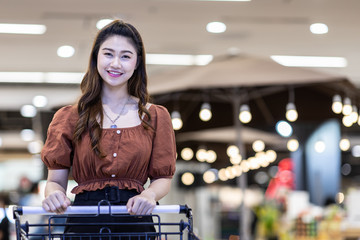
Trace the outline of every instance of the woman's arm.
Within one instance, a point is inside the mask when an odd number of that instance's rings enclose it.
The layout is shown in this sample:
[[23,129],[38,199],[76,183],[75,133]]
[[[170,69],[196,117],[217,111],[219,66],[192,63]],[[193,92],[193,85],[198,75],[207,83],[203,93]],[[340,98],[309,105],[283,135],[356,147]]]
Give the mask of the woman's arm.
[[57,169],[55,170],[48,170],[48,176],[47,181],[45,189],[45,198],[42,203],[44,209],[49,212],[55,212],[60,214],[64,212],[71,203],[69,198],[67,198],[66,193],[68,180],[69,170],[67,169]]
[[166,195],[167,195],[170,190],[171,182],[172,179],[168,178],[160,178],[151,182],[148,188],[144,190],[141,194],[129,199],[127,206],[128,212],[131,214],[141,215],[150,214],[156,206],[156,202],[158,201]]

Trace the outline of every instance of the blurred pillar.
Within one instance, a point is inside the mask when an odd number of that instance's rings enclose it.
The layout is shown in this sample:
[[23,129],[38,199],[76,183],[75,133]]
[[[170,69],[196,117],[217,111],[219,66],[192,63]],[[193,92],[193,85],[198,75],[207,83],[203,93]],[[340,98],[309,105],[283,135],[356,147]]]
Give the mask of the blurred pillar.
[[[242,192],[243,199],[240,207],[239,218],[239,235],[241,240],[250,240],[249,221],[247,211],[244,203],[245,195],[245,191],[247,187],[247,173],[242,173],[237,179],[237,184],[240,188]],[[241,103],[241,98],[238,93],[238,91],[233,91],[233,108],[234,126],[234,130],[236,133],[236,140],[235,144],[238,148],[243,159],[247,158],[246,157],[246,150],[241,136],[242,128],[242,124],[239,120],[240,107]]]

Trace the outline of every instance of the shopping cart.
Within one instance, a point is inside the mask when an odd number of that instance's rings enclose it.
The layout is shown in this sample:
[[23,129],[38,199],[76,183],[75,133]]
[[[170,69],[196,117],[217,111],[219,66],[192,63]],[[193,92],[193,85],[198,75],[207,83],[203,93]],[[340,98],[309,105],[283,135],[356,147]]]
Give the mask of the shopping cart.
[[[199,240],[193,231],[193,220],[191,208],[186,205],[160,205],[156,206],[151,216],[154,221],[144,222],[126,222],[116,223],[112,222],[74,223],[67,223],[67,218],[93,218],[95,219],[103,214],[107,214],[113,217],[122,217],[123,219],[127,217],[134,217],[133,215],[129,215],[125,206],[111,205],[108,202],[106,206],[100,204],[99,202],[98,206],[69,206],[64,214],[55,214],[47,212],[41,207],[16,206],[12,209],[15,221],[16,234],[17,240],[50,240],[54,239],[59,240],[65,239],[78,240],[93,240],[97,239],[106,240],[169,240],[176,239]],[[111,232],[110,226],[122,225],[126,230],[128,226],[138,224],[155,226],[156,232]],[[65,233],[64,230],[69,224],[79,226],[87,226],[91,228],[95,226],[100,229],[97,233]],[[185,214],[187,220],[166,221],[162,222],[159,214],[170,214],[168,213],[181,214]],[[42,222],[32,223],[22,219],[28,215],[42,215],[46,219]],[[146,215],[138,215],[137,217],[143,217]]]

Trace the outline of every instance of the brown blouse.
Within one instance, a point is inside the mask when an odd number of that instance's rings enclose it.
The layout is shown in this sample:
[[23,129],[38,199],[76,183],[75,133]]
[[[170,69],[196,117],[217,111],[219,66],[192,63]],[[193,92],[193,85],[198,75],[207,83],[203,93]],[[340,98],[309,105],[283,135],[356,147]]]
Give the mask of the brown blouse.
[[134,189],[140,192],[144,190],[143,186],[149,177],[151,180],[159,178],[172,178],[175,172],[176,150],[175,138],[169,113],[166,108],[161,106],[152,104],[149,109],[151,116],[151,124],[155,129],[155,131],[145,129],[142,125],[126,128],[103,128],[100,146],[102,152],[106,154],[106,158],[99,158],[91,149],[90,139],[88,133],[84,133],[80,142],[74,144],[73,137],[74,128],[78,119],[78,114],[75,106],[65,106],[55,113],[52,121],[49,125],[46,142],[42,150],[41,157],[46,166],[50,169],[70,169],[72,166],[72,175],[74,179],[78,184],[71,192],[77,194],[85,190],[92,191],[103,188],[107,186],[117,186],[122,189]]

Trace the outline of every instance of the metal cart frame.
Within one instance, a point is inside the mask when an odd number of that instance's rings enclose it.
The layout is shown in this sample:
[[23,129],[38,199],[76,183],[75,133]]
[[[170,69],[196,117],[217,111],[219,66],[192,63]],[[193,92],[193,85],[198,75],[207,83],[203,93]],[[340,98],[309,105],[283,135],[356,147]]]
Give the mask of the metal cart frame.
[[[186,205],[162,205],[156,206],[152,213],[153,222],[130,223],[126,222],[119,223],[109,222],[85,223],[76,223],[75,225],[87,226],[91,227],[93,225],[102,226],[98,233],[64,233],[63,229],[70,224],[74,225],[74,223],[66,223],[67,218],[79,217],[94,218],[102,214],[108,214],[114,217],[130,217],[125,206],[114,206],[107,202],[107,206],[103,206],[101,202],[96,206],[70,206],[63,215],[46,212],[42,207],[15,206],[13,209],[13,216],[15,220],[16,236],[17,240],[66,240],[93,240],[97,239],[106,240],[158,240],[163,240],[178,239],[183,240],[184,235],[187,236],[187,240],[199,240],[193,231],[193,223],[192,210]],[[124,226],[142,224],[155,226],[157,232],[130,232],[112,233],[108,226],[119,225]],[[178,222],[162,222],[159,214],[165,213],[186,214],[186,222],[182,219]],[[41,223],[36,223],[22,222],[21,218],[26,215],[42,215],[47,219]],[[150,216],[148,215],[139,215],[135,217]]]

